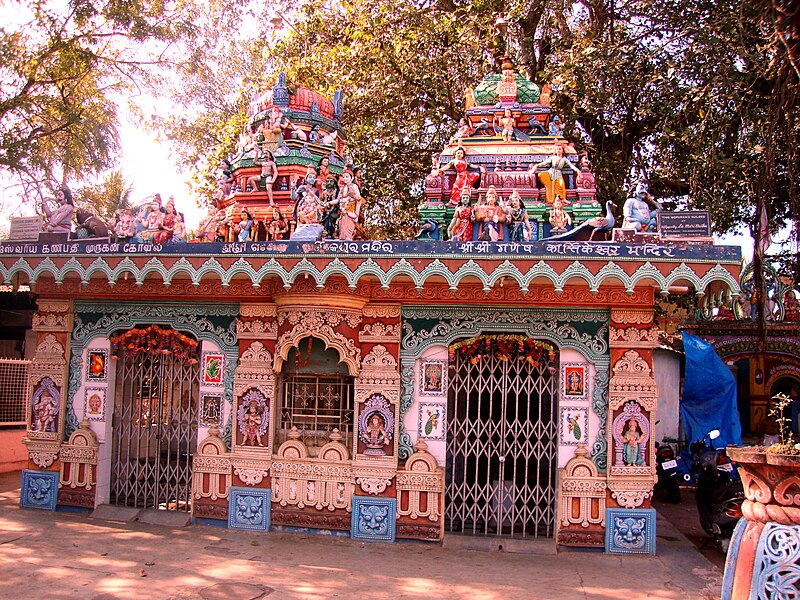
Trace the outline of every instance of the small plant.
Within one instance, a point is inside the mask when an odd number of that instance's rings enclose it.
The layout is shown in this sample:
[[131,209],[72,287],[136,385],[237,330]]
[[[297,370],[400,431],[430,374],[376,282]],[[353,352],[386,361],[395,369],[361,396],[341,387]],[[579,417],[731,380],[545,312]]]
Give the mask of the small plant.
[[783,393],[779,393],[772,397],[773,402],[769,413],[775,420],[779,427],[779,432],[781,441],[767,448],[766,451],[775,454],[800,455],[800,443],[795,443],[790,426],[791,419],[785,415],[785,409],[792,404],[792,399]]

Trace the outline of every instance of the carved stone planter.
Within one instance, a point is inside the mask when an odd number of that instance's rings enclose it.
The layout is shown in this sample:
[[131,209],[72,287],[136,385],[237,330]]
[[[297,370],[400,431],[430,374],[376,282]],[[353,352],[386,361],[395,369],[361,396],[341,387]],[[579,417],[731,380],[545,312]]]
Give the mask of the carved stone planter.
[[728,447],[728,454],[739,466],[746,498],[742,507],[743,517],[735,529],[727,557],[723,582],[722,600],[734,600],[795,597],[800,580],[800,457],[766,453],[762,447]]

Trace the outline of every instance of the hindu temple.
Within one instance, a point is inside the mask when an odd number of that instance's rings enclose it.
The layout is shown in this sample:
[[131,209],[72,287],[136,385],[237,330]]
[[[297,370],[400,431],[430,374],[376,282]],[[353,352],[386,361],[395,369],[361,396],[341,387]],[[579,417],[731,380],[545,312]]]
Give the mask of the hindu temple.
[[655,553],[656,516],[650,505],[655,477],[654,432],[659,400],[652,353],[659,344],[653,305],[677,286],[703,297],[712,288],[734,298],[740,294],[740,248],[712,244],[709,230],[688,228],[685,214],[661,215],[643,185],[625,199],[621,217],[597,203],[591,163],[565,138],[550,104],[552,88],[533,84],[507,64],[469,90],[463,122],[452,141],[435,157],[425,187],[417,240],[363,240],[359,173],[349,162],[341,96],[330,99],[280,78],[275,86],[254,97],[249,124],[225,165],[216,202],[196,242],[119,241],[112,237],[78,239],[60,231],[0,243],[0,275],[6,284],[29,286],[38,306],[33,319],[36,351],[31,368],[27,415],[28,468],[24,471],[21,504],[31,509],[92,511],[103,505],[183,512],[199,523],[250,531],[288,530],[323,531],[370,542],[410,539],[437,542],[450,535],[527,540],[620,553]]

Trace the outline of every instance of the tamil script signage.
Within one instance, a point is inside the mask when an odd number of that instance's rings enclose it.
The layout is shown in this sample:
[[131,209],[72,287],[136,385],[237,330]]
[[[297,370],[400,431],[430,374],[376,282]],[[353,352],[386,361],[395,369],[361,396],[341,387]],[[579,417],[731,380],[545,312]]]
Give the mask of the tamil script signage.
[[701,237],[706,238],[711,238],[711,223],[709,211],[683,211],[681,212],[660,212],[658,215],[658,231],[664,237],[695,238]]

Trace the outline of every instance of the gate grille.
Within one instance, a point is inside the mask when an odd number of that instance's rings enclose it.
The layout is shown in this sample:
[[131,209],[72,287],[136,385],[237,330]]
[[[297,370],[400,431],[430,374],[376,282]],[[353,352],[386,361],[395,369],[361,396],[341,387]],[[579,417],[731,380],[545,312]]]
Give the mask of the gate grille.
[[196,361],[182,360],[166,354],[147,355],[135,354],[120,358],[118,365],[113,423],[111,503],[134,507],[184,511],[191,509],[191,467],[197,439],[198,369]]
[[452,532],[487,535],[548,537],[553,535],[555,524],[557,441],[555,378],[553,369],[526,360],[521,356],[503,361],[493,353],[472,364],[469,358],[457,353],[455,357],[455,373],[451,380],[448,402],[448,456],[446,490],[445,528]]

